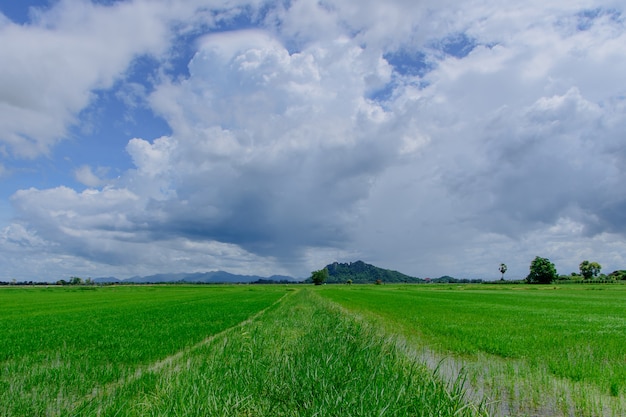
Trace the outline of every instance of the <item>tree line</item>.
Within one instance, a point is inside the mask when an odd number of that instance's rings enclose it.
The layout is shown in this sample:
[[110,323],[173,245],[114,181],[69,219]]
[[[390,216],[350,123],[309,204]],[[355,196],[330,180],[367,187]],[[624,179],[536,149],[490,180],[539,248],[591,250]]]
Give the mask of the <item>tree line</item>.
[[20,286],[31,285],[49,285],[72,286],[84,285],[89,286],[97,284],[92,278],[88,278],[84,279],[76,276],[73,276],[68,279],[69,280],[61,279],[54,282],[40,281],[18,281],[14,279],[9,282],[7,281],[0,281],[0,286],[9,285],[16,285]]
[[[598,262],[585,260],[579,264],[579,273],[573,272],[569,275],[559,275],[554,264],[547,258],[536,256],[532,261],[529,268],[529,273],[525,279],[526,282],[532,284],[549,284],[555,282],[608,282],[622,280],[626,280],[626,270],[618,270],[606,275],[601,273],[602,266]],[[501,280],[504,280],[504,274],[507,269],[506,264],[502,263],[499,269],[502,275]]]

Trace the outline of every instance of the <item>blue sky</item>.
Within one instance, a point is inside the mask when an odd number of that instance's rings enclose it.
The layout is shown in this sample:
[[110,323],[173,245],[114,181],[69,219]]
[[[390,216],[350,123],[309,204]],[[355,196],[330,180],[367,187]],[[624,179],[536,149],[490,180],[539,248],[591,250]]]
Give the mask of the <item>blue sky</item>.
[[361,260],[421,277],[450,276],[497,279],[499,263],[508,263],[508,278],[524,278],[535,255],[551,258],[560,273],[574,272],[583,259],[600,262],[604,272],[626,268],[626,190],[623,186],[626,174],[626,15],[622,2],[593,0],[504,2],[480,0],[466,2],[397,0],[383,3],[368,0],[312,1],[127,0],[121,1],[60,0],[15,2],[0,0],[0,207],[0,280],[55,280],[74,275],[92,277],[217,270],[258,275],[285,274],[302,277],[330,262]]

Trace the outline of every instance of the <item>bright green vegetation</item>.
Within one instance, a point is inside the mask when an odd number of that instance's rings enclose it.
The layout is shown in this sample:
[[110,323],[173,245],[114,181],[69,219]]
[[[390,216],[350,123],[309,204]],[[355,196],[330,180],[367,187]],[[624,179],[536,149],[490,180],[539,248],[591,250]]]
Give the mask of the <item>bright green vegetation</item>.
[[0,416],[335,416],[395,416],[554,415],[613,416],[626,415],[626,285],[585,286],[401,285],[251,286],[144,286],[16,288],[0,288]]
[[448,358],[452,369],[464,368],[475,391],[493,399],[500,414],[583,415],[625,415],[626,408],[626,286],[616,285],[580,287],[500,286],[406,286],[328,286],[318,289],[319,294],[370,320],[381,324],[390,332],[402,334],[415,344],[424,347],[424,357]]
[[0,416],[64,415],[73,408],[74,404],[101,387],[128,377],[152,363],[198,343],[207,337],[231,327],[269,306],[286,293],[284,288],[174,286],[141,287],[28,288],[5,288],[0,291]]
[[399,272],[381,268],[359,261],[344,263],[335,262],[326,266],[329,276],[328,283],[345,283],[349,280],[353,283],[373,283],[379,280],[386,283],[424,282],[424,280],[419,278],[408,276]]
[[11,288],[0,290],[0,415],[5,416],[262,416],[469,416],[485,414],[481,407],[466,402],[461,378],[450,385],[443,383],[434,372],[401,349],[393,338],[383,336],[377,329],[349,315],[305,287],[265,286],[138,286],[95,288]]
[[347,316],[308,290],[303,288],[257,319],[232,329],[202,345],[122,386],[113,386],[101,398],[87,399],[80,409],[83,415],[150,416],[328,416],[477,416],[477,410],[465,404],[460,384],[447,389],[426,367],[412,360],[396,347],[392,340],[385,339],[364,323]]

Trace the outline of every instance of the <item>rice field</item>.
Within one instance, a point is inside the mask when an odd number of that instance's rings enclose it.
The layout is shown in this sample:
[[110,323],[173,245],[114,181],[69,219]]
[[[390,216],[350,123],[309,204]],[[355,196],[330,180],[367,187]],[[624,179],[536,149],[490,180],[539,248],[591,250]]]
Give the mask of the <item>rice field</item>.
[[579,288],[469,285],[364,285],[342,286],[270,285],[210,286],[177,285],[163,286],[62,287],[36,288],[0,288],[0,416],[404,416],[569,415],[626,416],[626,286],[612,285]]
[[76,403],[106,385],[130,378],[137,372],[170,355],[188,348],[208,337],[235,325],[275,302],[285,293],[284,289],[272,288],[215,287],[207,291],[202,288],[187,286],[153,287],[138,287],[10,288],[0,289],[0,416],[33,416],[70,415]]
[[459,285],[405,286],[326,286],[318,292],[325,297],[385,328],[391,333],[403,335],[420,354],[423,360],[435,363],[453,378],[462,370],[468,378],[468,389],[493,407],[492,412],[499,415],[572,415],[626,416],[626,285],[574,286],[521,286]]

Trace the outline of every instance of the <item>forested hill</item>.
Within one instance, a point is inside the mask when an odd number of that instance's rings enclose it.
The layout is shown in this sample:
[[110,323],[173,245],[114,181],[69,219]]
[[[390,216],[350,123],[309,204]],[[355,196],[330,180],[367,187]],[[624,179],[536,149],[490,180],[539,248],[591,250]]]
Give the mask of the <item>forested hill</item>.
[[375,283],[378,279],[384,283],[402,282],[419,283],[424,282],[424,280],[406,275],[396,271],[381,268],[359,261],[348,263],[340,263],[336,262],[326,266],[329,276],[326,283],[346,283],[349,279],[354,283]]

